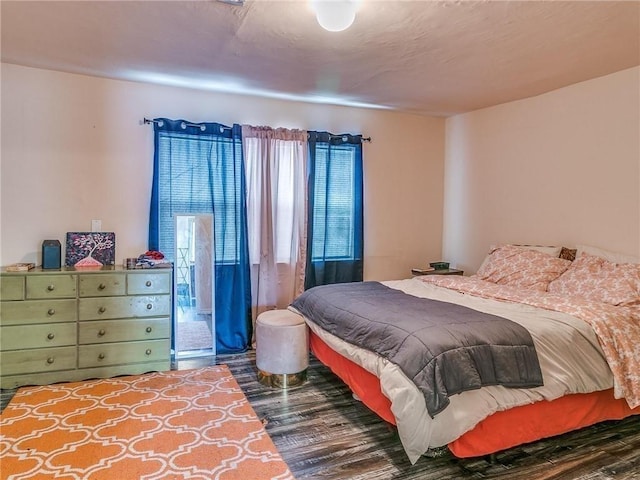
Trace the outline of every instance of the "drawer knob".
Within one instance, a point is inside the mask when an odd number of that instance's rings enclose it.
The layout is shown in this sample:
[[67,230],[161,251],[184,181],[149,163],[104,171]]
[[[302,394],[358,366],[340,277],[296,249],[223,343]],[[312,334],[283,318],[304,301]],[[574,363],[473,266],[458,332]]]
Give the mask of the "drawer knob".
[[53,358],[55,357],[48,357],[46,361],[48,365],[49,364],[53,364],[55,359]]
[[147,280],[145,284],[148,288],[149,287],[152,285],[152,282],[149,280]]
[[53,340],[55,338],[55,334],[53,333],[49,333],[47,336],[47,337],[49,340]]
[[152,327],[148,326],[147,328],[146,326],[146,331],[147,333],[151,333],[152,331]]
[[105,354],[104,353],[100,353],[98,356],[99,361],[100,360],[103,360],[105,358]]
[[47,286],[47,290],[50,291],[50,292],[55,290],[55,285],[51,284]]
[[151,355],[152,351],[151,349],[147,349],[145,352],[145,353],[147,356]]
[[106,309],[104,306],[100,306],[102,307],[99,307],[98,312],[102,314],[103,313],[107,310]]
[[107,332],[103,329],[100,329],[98,333],[98,336],[104,336],[106,333]]
[[146,308],[149,310],[151,310],[153,307],[153,305],[151,304],[147,304]]
[[55,309],[52,308],[48,310],[47,313],[49,316],[53,316],[55,313]]
[[106,287],[107,286],[103,283],[100,283],[98,287],[99,290],[104,290]]

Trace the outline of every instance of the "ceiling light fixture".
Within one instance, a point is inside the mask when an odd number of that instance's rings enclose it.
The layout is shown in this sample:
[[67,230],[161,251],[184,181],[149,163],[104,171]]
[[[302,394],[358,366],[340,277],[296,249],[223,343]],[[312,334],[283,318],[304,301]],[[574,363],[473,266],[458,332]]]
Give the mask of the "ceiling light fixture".
[[312,0],[311,5],[316,14],[317,21],[326,31],[337,32],[342,31],[348,28],[354,22],[358,5],[358,0]]

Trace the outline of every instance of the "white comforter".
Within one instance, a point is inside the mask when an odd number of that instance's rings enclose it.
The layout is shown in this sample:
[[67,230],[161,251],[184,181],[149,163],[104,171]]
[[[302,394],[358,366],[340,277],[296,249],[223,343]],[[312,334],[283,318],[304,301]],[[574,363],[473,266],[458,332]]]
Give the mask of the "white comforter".
[[552,400],[571,393],[585,393],[612,388],[613,377],[593,330],[587,323],[570,315],[525,305],[505,302],[471,296],[414,279],[382,282],[386,285],[412,295],[455,303],[512,320],[527,328],[531,334],[537,351],[544,379],[544,386],[531,389],[514,389],[497,386],[487,387],[450,396],[451,404],[434,418],[428,416],[423,395],[396,365],[369,351],[353,346],[326,332],[308,320],[309,328],[334,350],[375,375],[380,379],[382,391],[390,400],[400,439],[412,464],[430,448],[446,445],[474,427],[479,422],[493,413],[544,399]]

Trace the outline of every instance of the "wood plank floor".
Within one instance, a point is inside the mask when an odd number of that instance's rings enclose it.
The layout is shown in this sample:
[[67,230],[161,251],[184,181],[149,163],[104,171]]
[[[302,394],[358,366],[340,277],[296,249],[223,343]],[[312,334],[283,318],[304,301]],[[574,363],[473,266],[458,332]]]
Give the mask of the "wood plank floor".
[[[339,379],[312,356],[308,373],[308,381],[302,386],[285,390],[271,389],[257,382],[254,351],[238,355],[227,355],[202,359],[180,360],[174,368],[189,369],[217,363],[228,365],[275,444],[297,479],[394,480],[410,479],[431,480],[464,479],[486,479],[569,480],[573,479],[596,480],[640,480],[640,415],[616,422],[607,422],[572,433],[511,449],[496,455],[494,459],[456,459],[444,449],[438,458],[423,457],[414,466],[409,463],[393,428],[352,398],[350,391]],[[2,390],[2,409],[15,392]]]

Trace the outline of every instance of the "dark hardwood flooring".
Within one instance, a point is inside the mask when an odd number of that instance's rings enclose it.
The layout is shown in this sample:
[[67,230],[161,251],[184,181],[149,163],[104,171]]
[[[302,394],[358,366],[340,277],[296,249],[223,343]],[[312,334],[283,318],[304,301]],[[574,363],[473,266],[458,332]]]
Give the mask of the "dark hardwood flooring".
[[[409,463],[394,429],[352,398],[349,389],[329,370],[312,357],[308,373],[308,380],[304,385],[286,390],[271,389],[257,382],[254,351],[238,355],[224,355],[198,359],[180,360],[173,368],[188,369],[214,364],[228,365],[275,444],[297,479],[328,479],[363,480],[410,479],[431,480],[462,479],[597,480],[640,480],[640,415],[620,421],[607,422],[564,435],[518,447],[496,454],[492,458],[456,459],[444,448],[436,458],[422,457],[414,466]],[[2,409],[15,391],[2,390]]]

